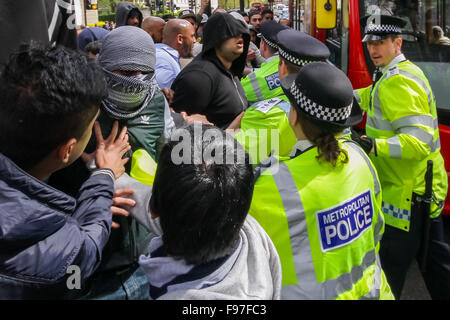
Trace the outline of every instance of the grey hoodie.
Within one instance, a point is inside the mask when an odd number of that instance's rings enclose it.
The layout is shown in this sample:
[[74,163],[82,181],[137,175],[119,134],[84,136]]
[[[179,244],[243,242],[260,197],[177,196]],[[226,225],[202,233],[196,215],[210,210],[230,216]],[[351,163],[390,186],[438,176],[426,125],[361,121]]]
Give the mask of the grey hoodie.
[[[152,239],[149,246],[149,256],[140,255],[139,264],[146,274],[150,284],[150,296],[154,299],[168,300],[181,299],[212,300],[260,299],[269,300],[280,299],[282,272],[278,254],[271,240],[267,234],[253,217],[248,215],[240,232],[239,239],[231,253],[223,257],[199,266],[186,264],[184,260],[167,256],[162,249],[162,237],[158,236]],[[125,174],[116,181],[116,188],[130,187],[134,189],[133,197],[136,201],[136,206],[130,210],[132,215],[141,223],[156,234],[162,234],[157,220],[152,220],[148,211],[148,204],[152,187],[143,185]]]

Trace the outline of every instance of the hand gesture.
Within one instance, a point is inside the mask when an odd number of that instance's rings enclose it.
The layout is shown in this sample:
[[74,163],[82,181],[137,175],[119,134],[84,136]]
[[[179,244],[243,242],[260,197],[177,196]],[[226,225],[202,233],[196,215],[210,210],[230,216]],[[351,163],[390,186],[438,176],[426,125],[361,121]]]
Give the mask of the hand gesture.
[[[120,189],[116,190],[113,196],[113,204],[110,208],[113,215],[119,215],[127,217],[131,214],[129,211],[130,207],[134,207],[136,203],[134,199],[128,198],[134,193],[133,189]],[[112,224],[112,228],[117,229],[121,225],[113,221]]]
[[83,153],[82,157],[83,161],[88,162],[94,158],[97,168],[107,168],[112,170],[116,179],[125,171],[124,165],[128,162],[129,158],[122,159],[124,154],[131,149],[131,147],[128,142],[128,136],[126,133],[127,128],[123,127],[119,135],[117,137],[118,129],[118,121],[114,122],[111,132],[108,138],[105,141],[101,132],[100,125],[97,120],[94,125],[94,129],[97,142],[97,147],[96,151],[90,154]]

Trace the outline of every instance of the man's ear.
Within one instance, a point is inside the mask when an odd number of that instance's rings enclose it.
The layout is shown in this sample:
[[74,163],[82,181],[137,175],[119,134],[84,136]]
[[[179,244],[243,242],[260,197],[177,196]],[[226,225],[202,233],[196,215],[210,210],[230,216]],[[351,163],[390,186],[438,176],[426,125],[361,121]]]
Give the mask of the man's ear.
[[183,34],[179,33],[181,34],[177,34],[176,38],[177,42],[179,45],[183,44],[183,40],[184,40]]
[[401,51],[401,50],[403,39],[401,37],[397,37],[394,39],[394,43],[397,51],[398,50],[400,53]]
[[297,122],[298,124],[298,113],[296,109],[291,105],[290,108],[289,115],[288,119],[291,126],[293,129],[295,126]]
[[282,58],[281,60],[280,58],[278,67],[279,71],[279,75],[280,77],[284,77],[288,75],[287,67],[286,63]]
[[73,138],[67,141],[68,142],[62,144],[58,147],[57,152],[58,160],[65,164],[69,163],[71,154],[72,153],[77,142],[77,139]]

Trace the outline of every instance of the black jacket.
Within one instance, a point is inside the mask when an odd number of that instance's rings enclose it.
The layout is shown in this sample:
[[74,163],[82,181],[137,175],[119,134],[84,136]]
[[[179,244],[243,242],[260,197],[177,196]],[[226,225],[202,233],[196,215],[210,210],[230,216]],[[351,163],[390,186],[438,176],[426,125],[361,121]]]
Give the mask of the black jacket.
[[[209,121],[221,128],[226,128],[234,118],[247,108],[248,104],[245,93],[239,81],[245,65],[250,38],[248,29],[238,20],[226,13],[216,13],[210,18],[205,26],[203,34],[203,51],[179,73],[171,87],[174,91],[174,98],[171,107],[177,112],[185,111],[189,114],[199,113],[205,115]],[[227,40],[240,34],[244,37],[244,52],[233,63],[229,71],[216,56],[215,48]]]

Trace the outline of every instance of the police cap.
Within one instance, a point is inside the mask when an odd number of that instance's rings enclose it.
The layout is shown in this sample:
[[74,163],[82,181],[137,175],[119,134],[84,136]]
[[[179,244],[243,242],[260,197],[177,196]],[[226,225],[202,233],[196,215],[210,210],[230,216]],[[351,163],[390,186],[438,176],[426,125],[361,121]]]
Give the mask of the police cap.
[[292,29],[281,30],[277,35],[279,50],[279,56],[298,66],[302,66],[310,62],[326,60],[330,55],[329,49],[322,42],[311,36],[303,32]]
[[325,62],[311,62],[302,67],[298,74],[291,74],[280,80],[282,89],[288,97],[292,105],[295,109],[304,113],[315,120],[326,125],[332,125],[343,128],[358,124],[362,119],[362,112],[353,96],[353,88],[347,76],[340,70],[332,64]]
[[402,33],[402,28],[406,25],[406,21],[400,18],[393,16],[385,15],[381,15],[377,14],[364,17],[360,19],[360,23],[364,30],[365,35],[362,41],[363,42],[374,40],[381,40],[386,39],[389,35]]
[[272,20],[270,20],[261,24],[260,29],[260,33],[257,34],[258,37],[262,38],[264,42],[272,48],[276,50],[278,50],[278,44],[277,35],[280,31],[285,30],[290,28],[288,27],[280,24]]

